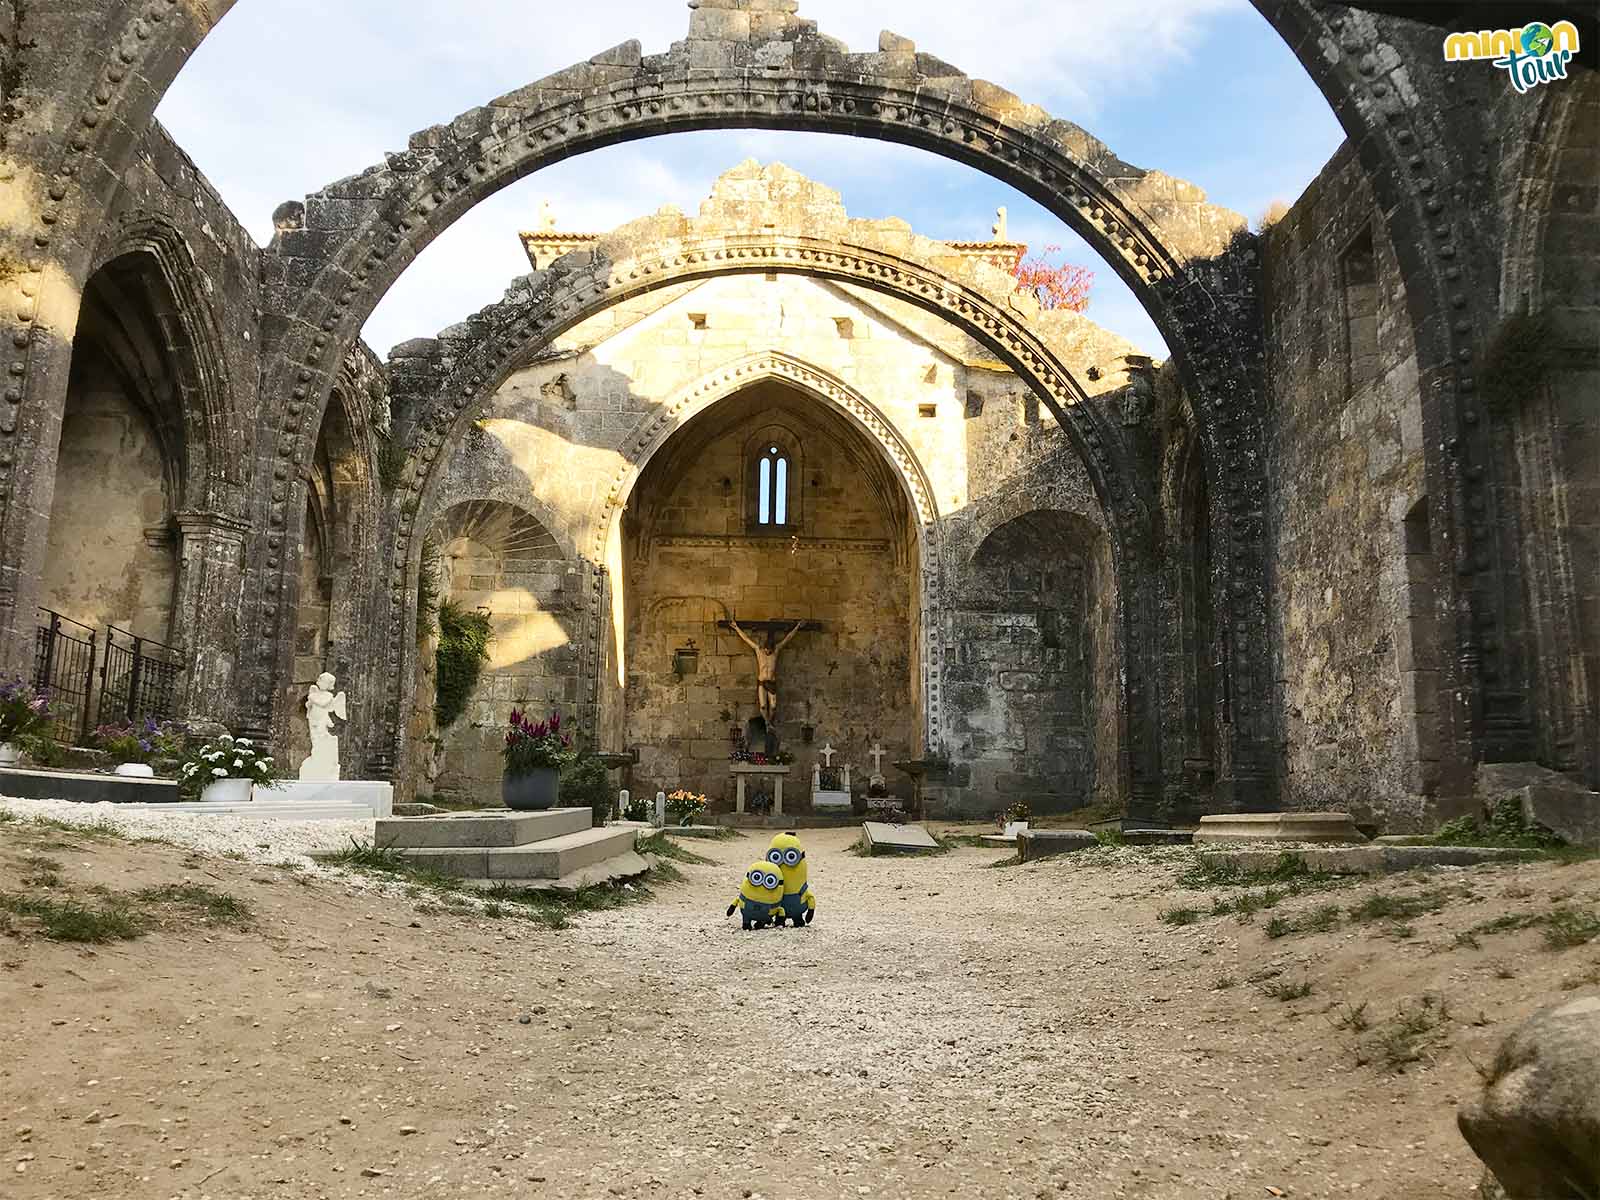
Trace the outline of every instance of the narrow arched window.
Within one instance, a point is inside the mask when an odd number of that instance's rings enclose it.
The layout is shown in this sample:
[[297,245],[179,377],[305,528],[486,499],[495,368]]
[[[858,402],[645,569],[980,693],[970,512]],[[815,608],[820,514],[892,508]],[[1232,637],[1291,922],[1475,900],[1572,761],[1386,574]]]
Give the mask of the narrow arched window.
[[763,448],[757,467],[757,524],[761,526],[781,526],[789,524],[789,459],[778,446],[769,444]]

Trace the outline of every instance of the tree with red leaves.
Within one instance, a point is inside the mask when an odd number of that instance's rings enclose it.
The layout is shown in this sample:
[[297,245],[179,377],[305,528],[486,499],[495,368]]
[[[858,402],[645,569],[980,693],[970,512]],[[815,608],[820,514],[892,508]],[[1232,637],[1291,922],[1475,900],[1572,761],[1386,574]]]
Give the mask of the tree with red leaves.
[[1086,311],[1090,302],[1094,273],[1091,269],[1077,265],[1052,263],[1049,257],[1060,252],[1060,246],[1046,246],[1041,253],[1020,258],[1014,273],[1019,288],[1033,293],[1045,310],[1066,309],[1080,313]]

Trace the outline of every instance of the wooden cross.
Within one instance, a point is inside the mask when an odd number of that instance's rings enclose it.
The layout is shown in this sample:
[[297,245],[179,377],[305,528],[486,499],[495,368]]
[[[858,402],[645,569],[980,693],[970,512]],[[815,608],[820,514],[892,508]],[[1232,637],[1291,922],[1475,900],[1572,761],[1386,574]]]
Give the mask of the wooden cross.
[[[803,632],[821,631],[824,627],[820,621],[812,619],[789,619],[787,620],[765,620],[739,621],[739,626],[747,632],[783,634],[795,629],[797,623]],[[732,620],[717,621],[717,629],[732,630]]]

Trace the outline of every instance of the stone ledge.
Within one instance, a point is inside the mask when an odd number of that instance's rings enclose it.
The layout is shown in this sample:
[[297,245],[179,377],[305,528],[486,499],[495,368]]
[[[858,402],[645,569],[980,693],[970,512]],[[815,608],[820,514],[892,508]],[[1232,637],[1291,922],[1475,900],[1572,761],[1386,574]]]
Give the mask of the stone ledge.
[[1494,863],[1524,861],[1538,857],[1537,851],[1498,848],[1371,845],[1347,847],[1314,847],[1299,849],[1252,849],[1208,851],[1202,855],[1206,863],[1226,863],[1244,870],[1270,870],[1288,856],[1298,860],[1311,870],[1338,874],[1371,875],[1398,873],[1422,867],[1469,867]]
[[94,773],[7,768],[0,770],[0,795],[25,799],[59,799],[84,803],[108,802],[118,804],[153,804],[176,803],[179,799],[179,785],[172,780],[109,775]]
[[1056,830],[1030,829],[1021,832],[1017,837],[1016,842],[1021,860],[1025,862],[1035,861],[1042,858],[1094,848],[1102,844],[1094,834],[1083,830]]
[[1331,843],[1362,844],[1368,840],[1356,827],[1349,814],[1341,812],[1272,812],[1205,815],[1192,839],[1195,845],[1237,842]]

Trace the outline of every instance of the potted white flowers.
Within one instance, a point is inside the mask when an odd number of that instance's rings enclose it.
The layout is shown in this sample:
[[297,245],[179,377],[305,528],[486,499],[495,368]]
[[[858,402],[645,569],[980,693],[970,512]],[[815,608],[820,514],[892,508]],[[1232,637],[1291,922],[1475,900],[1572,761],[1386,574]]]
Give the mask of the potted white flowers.
[[190,752],[181,765],[179,774],[180,792],[184,799],[198,799],[204,802],[242,803],[251,800],[254,786],[275,787],[272,758],[261,753],[251,740],[224,735]]

